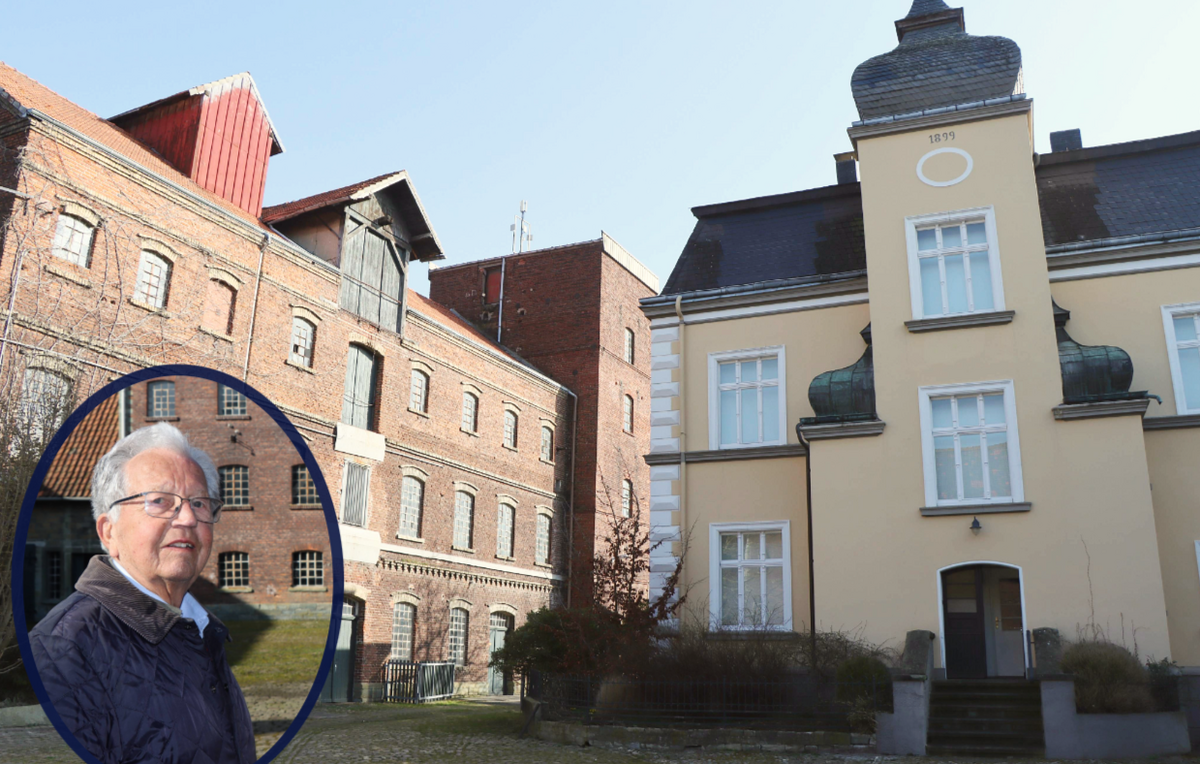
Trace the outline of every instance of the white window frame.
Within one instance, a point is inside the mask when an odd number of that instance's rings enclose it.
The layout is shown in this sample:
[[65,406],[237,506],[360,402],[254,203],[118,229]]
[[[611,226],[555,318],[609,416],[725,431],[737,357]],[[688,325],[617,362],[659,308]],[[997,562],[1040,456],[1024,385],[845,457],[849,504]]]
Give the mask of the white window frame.
[[[993,206],[986,206],[925,215],[905,217],[905,229],[910,283],[911,311],[914,320],[967,315],[985,315],[1006,310],[1004,296],[1000,251],[996,230],[994,210]],[[985,310],[938,314],[934,316],[925,316],[917,240],[917,229],[934,225],[941,226],[983,217],[988,244],[989,265],[993,296],[993,307]],[[943,266],[941,279],[944,298],[946,281]],[[968,300],[973,299],[968,282],[967,288]],[[969,263],[964,267],[969,269]]]
[[633,397],[626,393],[623,397],[623,432],[633,434],[634,416],[634,409],[635,403]]
[[[1179,316],[1189,314],[1200,314],[1200,302],[1162,306],[1162,314],[1166,341],[1177,415],[1200,414],[1200,406],[1188,408],[1182,374],[1182,368],[1179,355],[1180,343],[1176,338],[1174,319]],[[1188,347],[1194,346],[1189,340]]]
[[541,430],[540,457],[543,461],[553,463],[555,455],[554,449],[555,445],[555,431],[552,426],[542,423]]
[[[538,507],[535,523],[535,565],[550,566],[553,549],[552,537],[554,524],[552,512],[546,508]],[[543,534],[542,528],[546,529]]]
[[[417,614],[418,607],[416,603],[404,600],[400,600],[393,603],[393,619],[392,624],[391,647],[388,660],[399,660],[411,663],[414,655]],[[407,634],[402,630],[399,615],[402,608],[411,609],[405,611],[411,613],[407,626]],[[402,643],[398,638],[403,635],[407,637],[407,644]],[[401,652],[399,648],[407,646],[407,654]]]
[[[787,409],[786,359],[785,346],[777,345],[750,349],[708,353],[709,406],[709,449],[714,450],[723,450],[780,445],[785,445],[788,441],[787,424],[788,420]],[[777,383],[779,389],[778,404],[779,412],[778,439],[771,441],[766,440],[745,444],[737,443],[720,445],[720,364],[768,357],[772,355],[777,357],[778,374]],[[739,424],[738,429],[740,438],[740,404],[738,410]],[[761,417],[761,395],[760,397],[760,419]]]
[[[477,497],[475,493],[458,484],[455,488],[452,522],[452,549],[467,551],[473,551],[474,535],[474,525]],[[464,524],[460,522],[459,509],[459,493],[470,498],[469,512],[465,518],[466,523],[465,528],[466,535],[465,544],[460,543],[459,529]]]
[[422,369],[413,367],[411,371],[410,378],[410,394],[408,407],[410,411],[424,414],[428,412],[428,401],[430,381],[430,374]]
[[515,521],[516,507],[511,501],[503,500],[498,503],[497,520],[497,534],[496,557],[504,559],[512,559],[514,554],[515,536]]
[[[406,474],[402,476],[401,489],[401,498],[398,533],[397,538],[421,539],[423,513],[426,488],[426,480],[418,475],[414,474]],[[411,493],[408,489],[411,481],[417,485],[416,507],[412,507],[407,503]],[[411,533],[407,532],[406,519],[414,519],[415,530]]]
[[633,328],[625,327],[625,334],[624,359],[627,363],[635,364],[636,338]]
[[[515,410],[505,408],[503,423],[503,443],[504,447],[515,450],[518,448],[519,438],[519,422],[520,416]],[[512,426],[509,427],[510,421]]]
[[[313,365],[316,327],[315,323],[301,316],[293,315],[289,354],[288,360],[292,363],[307,369],[311,369]],[[302,341],[297,344],[297,339]],[[298,347],[301,352],[297,352]],[[299,338],[297,335],[299,329]]]
[[463,395],[460,428],[465,432],[476,434],[478,429],[479,396],[471,390],[464,390]]
[[[793,622],[792,603],[792,572],[790,542],[790,520],[743,523],[710,523],[709,553],[710,569],[709,577],[710,587],[709,599],[711,628],[715,630],[732,631],[791,631]],[[782,531],[783,585],[783,623],[771,626],[759,625],[721,625],[721,572],[720,537],[722,533],[748,533]]]
[[[155,309],[162,309],[166,307],[170,292],[170,285],[173,274],[173,261],[158,251],[149,249],[142,249],[136,279],[133,299],[143,305],[147,305]],[[158,279],[156,287],[151,293],[151,276],[150,269],[153,265],[163,267],[163,273],[153,277]]]
[[[85,269],[89,267],[96,226],[78,215],[67,212],[61,212],[58,217],[52,251],[53,256]],[[79,246],[72,247],[73,243]]]
[[623,478],[621,484],[621,516],[626,519],[632,516],[633,492],[632,481],[627,478]]
[[[454,663],[457,668],[467,665],[469,646],[470,610],[457,601],[450,606],[447,634],[447,659]],[[456,611],[461,611],[463,616],[461,640],[456,640],[456,627],[454,620]]]
[[[1011,379],[986,382],[927,386],[918,388],[918,399],[921,434],[925,496],[925,507],[973,506],[983,504],[1006,504],[1023,503],[1025,499],[1024,492],[1014,384]],[[931,400],[935,398],[963,395],[977,395],[989,393],[1003,393],[1004,399],[1011,497],[939,500],[938,496]]]

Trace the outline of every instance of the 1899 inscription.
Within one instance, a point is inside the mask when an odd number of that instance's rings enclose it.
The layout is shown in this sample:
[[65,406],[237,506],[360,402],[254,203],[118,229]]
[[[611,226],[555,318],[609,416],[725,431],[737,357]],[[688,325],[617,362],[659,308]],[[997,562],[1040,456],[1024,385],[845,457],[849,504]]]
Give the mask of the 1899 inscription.
[[955,140],[955,132],[953,131],[931,134],[929,137],[931,144],[934,144],[942,142],[947,142]]

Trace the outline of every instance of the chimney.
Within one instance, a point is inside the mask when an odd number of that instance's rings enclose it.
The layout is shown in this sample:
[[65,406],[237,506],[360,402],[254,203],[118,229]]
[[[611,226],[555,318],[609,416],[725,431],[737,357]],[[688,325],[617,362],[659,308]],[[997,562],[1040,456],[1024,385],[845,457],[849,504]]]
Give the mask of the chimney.
[[1079,150],[1083,148],[1080,129],[1063,130],[1050,133],[1051,151],[1056,152]]
[[209,191],[229,201],[256,217],[260,217],[269,158],[284,151],[252,78],[246,72],[198,86],[113,117],[109,120],[155,151],[162,159]]
[[836,163],[837,182],[839,185],[844,184],[854,183],[858,181],[856,164],[856,156],[855,152],[844,152],[833,155]]

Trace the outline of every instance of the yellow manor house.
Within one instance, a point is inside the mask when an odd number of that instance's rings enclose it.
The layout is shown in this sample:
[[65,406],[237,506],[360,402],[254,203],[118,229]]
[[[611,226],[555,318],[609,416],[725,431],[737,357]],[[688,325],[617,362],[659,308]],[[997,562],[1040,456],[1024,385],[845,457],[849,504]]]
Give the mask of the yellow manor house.
[[956,679],[1034,675],[1041,646],[1098,634],[1136,651],[1142,660],[1173,659],[1187,675],[1200,670],[1200,132],[1086,148],[1077,129],[1052,134],[1050,154],[1034,153],[1033,102],[1024,92],[1020,49],[1010,39],[966,34],[963,12],[936,0],[917,0],[896,26],[899,46],[858,66],[850,83],[860,119],[848,128],[852,151],[836,156],[837,185],[693,208],[697,223],[661,295],[640,301],[652,327],[651,522],[660,545],[652,555],[652,586],[660,590],[682,553],[688,617],[722,630],[859,630],[867,640],[899,646],[913,629],[933,632],[934,677]]

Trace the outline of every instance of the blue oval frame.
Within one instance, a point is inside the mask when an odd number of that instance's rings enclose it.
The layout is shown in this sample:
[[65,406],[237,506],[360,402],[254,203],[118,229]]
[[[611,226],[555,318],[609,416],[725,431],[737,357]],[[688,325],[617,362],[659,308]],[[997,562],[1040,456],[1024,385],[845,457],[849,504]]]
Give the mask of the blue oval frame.
[[65,742],[87,763],[103,764],[80,744],[51,703],[32,657],[25,616],[23,583],[25,543],[37,494],[53,461],[66,439],[76,428],[84,417],[105,400],[136,383],[169,376],[186,376],[204,378],[238,390],[265,411],[287,436],[308,467],[323,507],[329,537],[334,585],[329,628],[324,652],[314,683],[300,710],[278,741],[258,760],[258,764],[267,764],[281,752],[301,728],[314,707],[329,676],[335,652],[344,596],[344,577],[343,556],[331,494],[313,454],[293,424],[272,402],[252,387],[232,376],[206,367],[179,364],[157,366],[132,372],[104,386],[68,416],[40,459],[24,498],[17,523],[12,560],[12,598],[17,639],[28,677],[45,712]]

